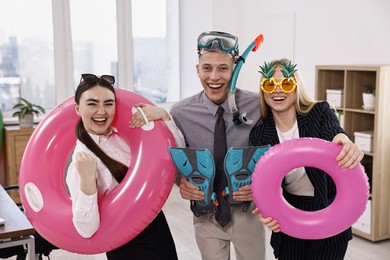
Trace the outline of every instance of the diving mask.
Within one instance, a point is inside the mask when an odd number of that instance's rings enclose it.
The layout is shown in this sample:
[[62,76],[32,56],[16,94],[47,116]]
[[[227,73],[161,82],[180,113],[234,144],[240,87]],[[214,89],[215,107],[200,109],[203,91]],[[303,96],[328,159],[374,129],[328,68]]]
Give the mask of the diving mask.
[[228,33],[215,31],[210,31],[201,33],[197,39],[198,53],[200,55],[210,50],[216,49],[233,55],[233,57],[238,56],[239,51],[238,48],[238,38]]

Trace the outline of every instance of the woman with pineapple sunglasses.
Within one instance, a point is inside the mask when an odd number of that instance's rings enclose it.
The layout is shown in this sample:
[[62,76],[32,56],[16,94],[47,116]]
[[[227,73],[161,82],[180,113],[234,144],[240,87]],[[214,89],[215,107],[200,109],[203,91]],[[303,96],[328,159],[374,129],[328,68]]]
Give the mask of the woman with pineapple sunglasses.
[[[319,138],[343,145],[341,152],[337,157],[338,165],[344,168],[353,168],[357,166],[363,157],[363,153],[347,136],[340,124],[334,112],[326,101],[318,102],[311,99],[306,90],[301,75],[293,63],[285,58],[267,63],[260,67],[262,76],[260,86],[260,106],[262,119],[257,122],[250,134],[250,144],[259,146],[268,144],[275,145],[284,141],[302,137],[310,137]],[[283,226],[279,225],[277,220],[270,217],[264,218],[260,215],[260,222],[264,223],[272,231],[271,244],[274,250],[275,258],[282,260],[303,260],[307,259],[326,260],[335,260],[344,258],[348,245],[348,241],[352,239],[352,233],[350,228],[332,237],[316,240],[308,240],[291,237],[283,232]],[[286,174],[282,186],[284,198],[294,207],[308,211],[314,211],[322,209],[330,205],[336,196],[336,187],[331,177],[321,170],[308,167],[299,167]],[[253,213],[261,213],[256,209]]]

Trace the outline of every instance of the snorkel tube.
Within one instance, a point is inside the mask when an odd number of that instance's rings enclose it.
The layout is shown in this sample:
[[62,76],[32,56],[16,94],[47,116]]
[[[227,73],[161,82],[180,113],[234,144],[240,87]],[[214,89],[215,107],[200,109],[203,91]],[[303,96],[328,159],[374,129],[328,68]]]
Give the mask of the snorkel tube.
[[260,46],[264,39],[263,35],[259,34],[255,40],[250,44],[244,52],[238,59],[237,63],[233,71],[233,72],[229,87],[228,100],[230,111],[232,113],[233,117],[233,121],[235,125],[240,125],[238,124],[244,123],[249,125],[252,124],[253,120],[251,120],[246,117],[246,113],[240,114],[237,108],[235,100],[235,92],[238,75],[243,64],[244,63],[247,56],[250,52],[251,51],[255,52]]

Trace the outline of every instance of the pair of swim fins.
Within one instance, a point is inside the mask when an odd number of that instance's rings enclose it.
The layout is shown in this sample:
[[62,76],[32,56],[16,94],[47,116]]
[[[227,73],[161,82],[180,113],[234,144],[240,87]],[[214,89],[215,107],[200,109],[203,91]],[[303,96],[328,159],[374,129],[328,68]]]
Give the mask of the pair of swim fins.
[[[170,155],[177,169],[184,178],[191,183],[199,187],[200,191],[204,192],[205,198],[201,201],[191,201],[191,209],[196,216],[198,216],[212,212],[215,206],[216,199],[216,195],[213,189],[216,170],[213,156],[208,149],[179,148],[173,147],[169,147]],[[241,148],[230,148],[227,152],[224,161],[224,170],[227,180],[227,187],[225,188],[224,197],[228,202],[230,206],[237,207],[242,206],[244,202],[234,200],[232,194],[241,187],[251,183],[251,177],[257,163],[260,158],[271,146],[252,146]]]

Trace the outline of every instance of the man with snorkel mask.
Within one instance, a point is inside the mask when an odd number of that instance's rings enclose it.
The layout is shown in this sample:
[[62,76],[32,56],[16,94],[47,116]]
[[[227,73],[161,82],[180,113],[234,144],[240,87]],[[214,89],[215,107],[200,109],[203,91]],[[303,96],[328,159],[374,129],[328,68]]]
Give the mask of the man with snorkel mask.
[[[249,147],[249,134],[253,125],[247,124],[235,124],[228,103],[229,86],[235,65],[239,57],[238,38],[228,33],[212,31],[201,33],[198,38],[197,45],[199,60],[196,68],[203,90],[197,94],[187,98],[173,105],[170,112],[177,125],[185,137],[187,147],[196,150],[195,152],[182,154],[186,163],[191,164],[189,168],[197,171],[186,174],[197,177],[191,179],[183,175],[184,169],[180,177],[179,186],[182,198],[191,201],[191,209],[195,215],[193,219],[196,239],[203,260],[225,260],[230,259],[230,242],[234,247],[237,260],[260,259],[265,259],[265,229],[250,212],[255,208],[252,193],[249,184],[242,186],[236,191],[226,194],[227,189],[221,191],[220,187],[226,185],[227,179],[223,174],[223,163],[215,159],[220,150],[214,148],[214,137],[220,134],[216,134],[215,125],[220,113],[224,122],[226,137],[226,148],[235,147]],[[235,101],[239,107],[244,109],[248,117],[257,122],[260,116],[258,93],[237,89],[235,93]],[[208,162],[206,153],[211,153],[216,164]],[[195,158],[197,163],[193,163],[190,157]],[[215,167],[215,172],[207,169]],[[211,173],[202,175],[202,171]],[[198,184],[195,179],[202,179]]]

